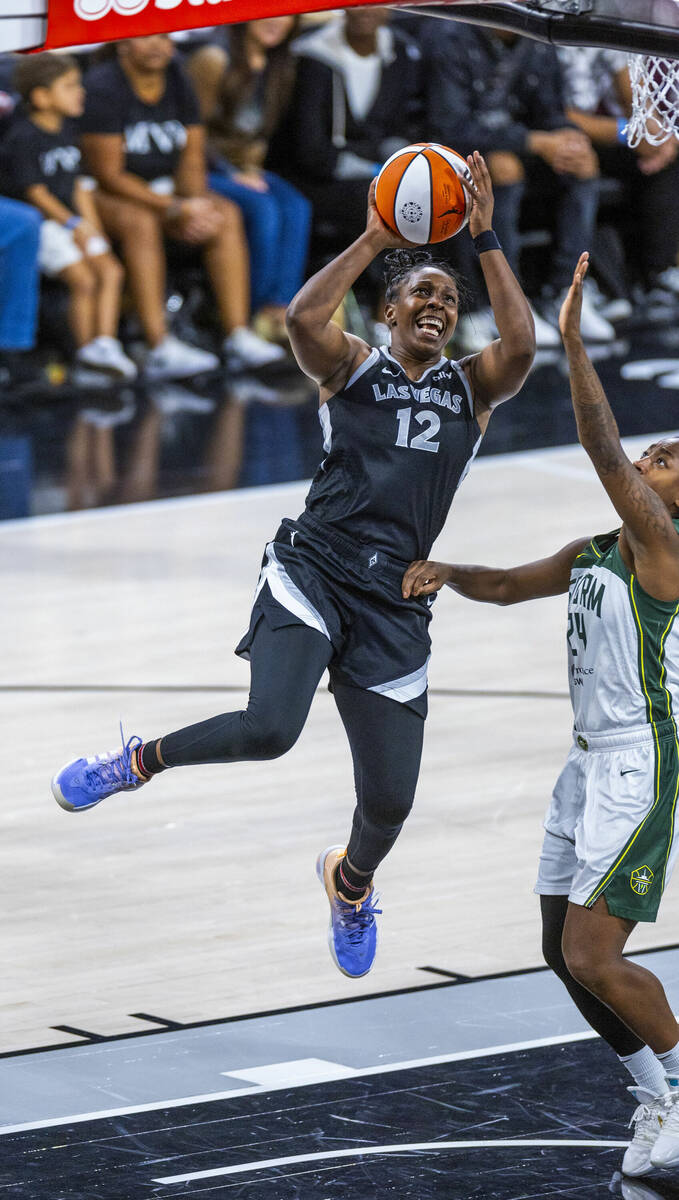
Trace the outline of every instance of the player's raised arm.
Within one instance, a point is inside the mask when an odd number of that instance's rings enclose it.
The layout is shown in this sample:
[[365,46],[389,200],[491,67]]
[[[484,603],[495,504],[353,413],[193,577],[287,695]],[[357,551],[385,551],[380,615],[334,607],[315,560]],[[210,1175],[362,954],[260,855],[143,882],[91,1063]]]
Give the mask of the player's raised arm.
[[359,276],[382,250],[410,244],[388,229],[380,217],[375,206],[375,183],[373,179],[369,193],[366,230],[350,247],[308,280],[293,299],[287,309],[286,322],[293,351],[301,369],[327,392],[333,393],[341,388],[353,372],[370,353],[370,348],[365,341],[342,330],[332,319],[347,293]]
[[562,306],[559,323],[569,365],[572,400],[580,441],[590,458],[615,508],[624,523],[622,538],[627,541],[636,573],[642,586],[659,600],[673,600],[679,596],[679,539],[671,518],[679,516],[679,441],[672,439],[654,446],[636,463],[631,463],[623,450],[617,425],[603,388],[582,340],[580,328],[583,283],[588,267],[588,252],[580,256],[568,294]]
[[494,568],[465,564],[449,564],[432,561],[416,561],[410,564],[403,577],[402,592],[404,598],[430,594],[439,590],[446,584],[466,598],[482,602],[506,605],[568,592],[571,569],[576,558],[588,543],[589,539],[578,539],[564,547],[552,556],[513,568]]
[[474,396],[476,416],[483,430],[493,408],[516,394],[526,379],[534,358],[536,349],[533,317],[527,300],[492,231],[493,195],[490,174],[482,156],[476,152],[467,159],[473,182],[472,186],[461,180],[473,196],[473,205],[469,220],[469,232],[474,240],[500,337],[465,362],[465,369],[470,379]]

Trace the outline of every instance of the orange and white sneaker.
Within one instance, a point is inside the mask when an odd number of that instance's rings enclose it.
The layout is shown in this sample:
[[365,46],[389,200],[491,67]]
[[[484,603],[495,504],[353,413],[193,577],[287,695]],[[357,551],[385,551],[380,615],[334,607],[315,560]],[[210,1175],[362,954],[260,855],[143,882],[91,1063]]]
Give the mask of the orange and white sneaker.
[[328,943],[333,960],[340,971],[351,978],[358,978],[368,973],[374,962],[377,946],[377,931],[376,916],[382,913],[376,906],[378,899],[371,884],[360,901],[351,903],[337,891],[334,880],[335,867],[347,851],[341,846],[330,846],[319,855],[316,865],[316,873],[324,887],[330,904],[330,921],[328,931]]

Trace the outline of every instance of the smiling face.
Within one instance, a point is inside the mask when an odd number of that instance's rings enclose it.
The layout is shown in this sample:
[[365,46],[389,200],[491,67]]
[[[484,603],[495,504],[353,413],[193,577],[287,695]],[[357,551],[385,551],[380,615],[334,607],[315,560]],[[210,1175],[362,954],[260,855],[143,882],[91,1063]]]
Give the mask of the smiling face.
[[651,445],[633,465],[643,476],[645,481],[666,504],[673,516],[679,516],[679,438],[669,438]]
[[422,361],[435,360],[440,357],[444,347],[451,337],[457,324],[459,299],[457,286],[450,276],[437,267],[414,268],[399,284],[397,295],[385,305],[385,319],[391,330],[392,348]]

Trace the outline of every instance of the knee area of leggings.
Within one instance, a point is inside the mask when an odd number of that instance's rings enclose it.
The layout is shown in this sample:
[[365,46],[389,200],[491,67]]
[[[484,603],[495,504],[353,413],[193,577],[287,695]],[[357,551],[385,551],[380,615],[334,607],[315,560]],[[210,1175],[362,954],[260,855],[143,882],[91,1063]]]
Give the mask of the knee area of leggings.
[[244,721],[243,731],[246,739],[250,756],[259,760],[275,759],[282,756],[290,750],[299,736],[300,729],[290,723],[283,720],[272,720],[270,721]]
[[359,797],[359,802],[364,818],[384,831],[397,832],[411,811],[413,803],[413,794],[387,794],[376,792],[370,792],[368,796]]

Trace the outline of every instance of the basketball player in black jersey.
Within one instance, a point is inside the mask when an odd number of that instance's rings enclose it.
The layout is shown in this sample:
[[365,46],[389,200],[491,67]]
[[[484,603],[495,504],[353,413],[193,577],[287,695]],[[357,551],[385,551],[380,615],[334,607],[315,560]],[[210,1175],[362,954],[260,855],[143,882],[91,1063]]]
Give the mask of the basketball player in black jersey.
[[[119,752],[68,763],[51,781],[55,798],[68,812],[88,809],[115,792],[134,789],[168,767],[276,758],[292,747],[303,728],[315,690],[326,667],[353,756],[357,801],[347,849],[334,845],[321,853],[316,867],[330,902],[329,948],[339,969],[354,978],[370,970],[376,950],[374,871],[393,845],[411,808],[420,765],[426,704],[430,609],[426,598],[402,598],[401,579],[409,561],[426,558],[445,521],[454,495],[476,453],[493,408],[518,392],[531,366],[535,345],[531,310],[492,232],[493,195],[488,170],[479,153],[469,157],[473,203],[468,227],[477,247],[499,334],[498,339],[460,364],[443,356],[458,319],[459,288],[449,267],[422,251],[411,251],[378,217],[371,186],[366,230],[346,251],[306,283],[288,308],[288,324],[293,350],[303,371],[318,382],[325,456],[315,476],[301,517],[284,520],[264,555],[250,626],[236,652],[251,659],[251,689],[246,710],[217,716],[152,741],[131,737]],[[385,315],[391,334],[391,348],[372,348],[331,321],[347,291],[379,252],[401,246],[388,264]]]

